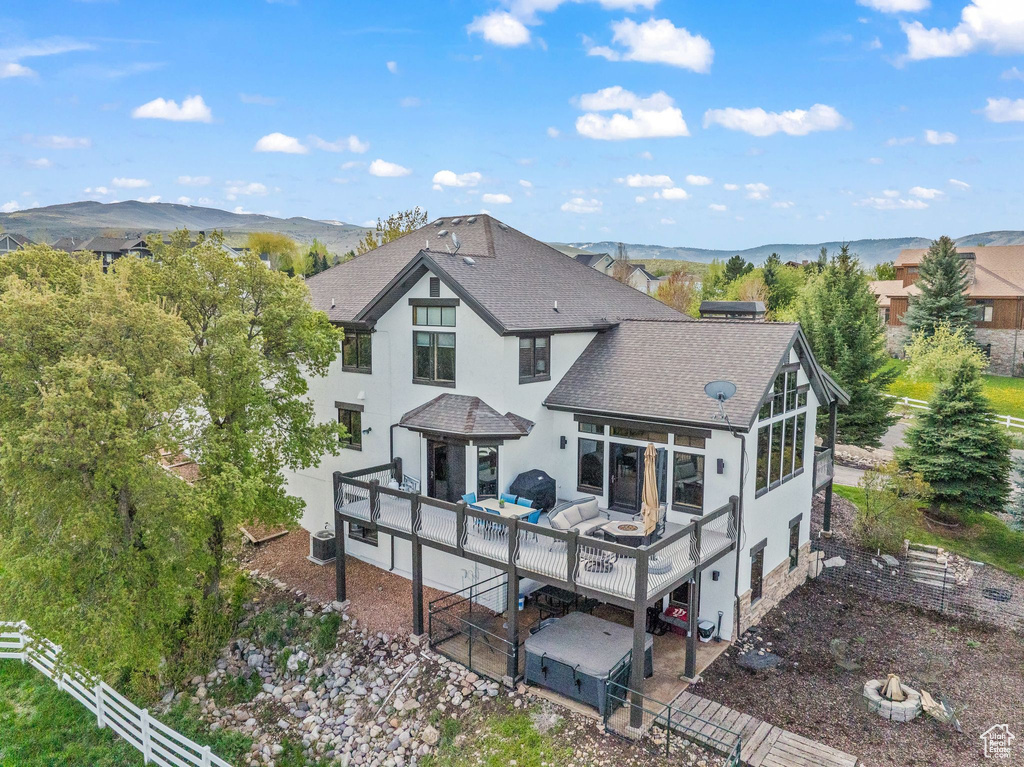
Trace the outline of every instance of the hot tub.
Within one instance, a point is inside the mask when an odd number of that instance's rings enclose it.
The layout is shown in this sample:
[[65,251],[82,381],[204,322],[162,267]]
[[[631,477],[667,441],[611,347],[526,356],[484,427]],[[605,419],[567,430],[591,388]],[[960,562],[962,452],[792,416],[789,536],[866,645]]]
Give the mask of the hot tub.
[[[595,707],[599,712],[604,710],[606,680],[632,648],[633,633],[631,628],[584,613],[574,612],[564,616],[525,640],[526,659],[525,676],[526,681]],[[645,633],[644,676],[649,677],[653,672],[653,637]],[[628,679],[628,670],[622,678]]]

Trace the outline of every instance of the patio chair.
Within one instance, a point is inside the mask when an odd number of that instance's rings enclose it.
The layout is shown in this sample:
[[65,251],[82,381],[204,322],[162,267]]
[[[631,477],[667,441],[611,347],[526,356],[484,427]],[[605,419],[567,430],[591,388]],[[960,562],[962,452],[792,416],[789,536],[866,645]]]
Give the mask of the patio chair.
[[[524,519],[531,524],[537,524],[542,510],[538,508],[522,519]],[[521,497],[517,497],[516,505],[533,509],[533,500]]]

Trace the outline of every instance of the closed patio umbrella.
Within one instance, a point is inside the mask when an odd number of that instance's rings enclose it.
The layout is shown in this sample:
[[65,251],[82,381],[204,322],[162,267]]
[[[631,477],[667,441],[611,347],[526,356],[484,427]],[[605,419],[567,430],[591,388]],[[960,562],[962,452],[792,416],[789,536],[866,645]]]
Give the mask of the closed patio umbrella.
[[660,508],[656,474],[656,450],[653,443],[649,443],[644,454],[644,470],[641,515],[643,519],[645,536],[651,534],[657,526]]

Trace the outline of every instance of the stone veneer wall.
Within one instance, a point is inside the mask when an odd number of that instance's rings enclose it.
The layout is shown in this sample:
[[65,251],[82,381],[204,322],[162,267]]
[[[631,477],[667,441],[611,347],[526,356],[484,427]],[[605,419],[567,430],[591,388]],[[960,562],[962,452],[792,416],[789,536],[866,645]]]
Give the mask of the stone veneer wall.
[[902,325],[894,326],[890,325],[886,327],[886,343],[888,354],[902,358],[903,354],[903,347],[909,339],[909,331],[907,327]]
[[1019,331],[1008,329],[992,329],[976,328],[975,337],[977,342],[982,345],[991,344],[989,373],[996,375],[1007,376],[1014,375],[1015,362],[1018,369],[1022,361],[1022,352],[1024,352],[1024,334],[1018,335]]
[[797,566],[791,570],[788,557],[770,572],[765,574],[762,587],[762,598],[751,606],[751,590],[749,589],[739,597],[739,634],[742,635],[746,630],[760,621],[768,611],[775,606],[792,591],[807,579],[810,559],[810,540],[799,549]]

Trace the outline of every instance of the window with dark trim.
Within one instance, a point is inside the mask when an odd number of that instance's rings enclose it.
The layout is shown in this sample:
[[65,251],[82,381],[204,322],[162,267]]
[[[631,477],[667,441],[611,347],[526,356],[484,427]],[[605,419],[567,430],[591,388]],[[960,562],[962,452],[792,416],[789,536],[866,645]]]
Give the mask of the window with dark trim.
[[348,537],[353,540],[377,547],[378,543],[378,531],[349,521]]
[[586,438],[579,438],[578,461],[578,489],[582,492],[592,492],[598,494],[603,493],[604,469],[604,441]]
[[639,429],[612,426],[610,430],[611,436],[640,441],[667,444],[668,440],[668,436],[667,432],[658,432]]
[[498,447],[494,445],[477,447],[477,494],[479,498],[498,497]]
[[362,413],[358,410],[340,407],[338,409],[338,422],[344,426],[348,433],[346,437],[342,437],[340,441],[343,446],[350,449],[361,450],[362,444],[361,440],[362,436],[361,419]]
[[751,594],[750,601],[752,605],[761,599],[763,594],[763,584],[764,552],[766,542],[762,542],[756,546],[751,551],[751,563],[750,582]]
[[586,422],[579,422],[578,426],[578,430],[583,433],[603,435],[603,427],[598,424]]
[[534,337],[520,337],[519,342],[519,383],[525,383],[550,380],[550,336],[536,336]]
[[805,431],[806,419],[806,413],[801,413],[796,418],[796,425],[793,435],[793,454],[794,460],[793,469],[794,473],[802,469],[804,465]]
[[413,325],[418,326],[439,326],[454,327],[456,323],[456,308],[453,306],[437,306],[413,305]]
[[757,455],[755,481],[755,492],[759,495],[776,487],[802,472],[805,461],[804,454],[808,384],[798,385],[798,367],[789,366],[778,374],[759,412],[759,420],[763,422],[757,430]]
[[758,429],[757,469],[756,478],[757,476],[756,491],[766,490],[768,486],[770,447],[770,425],[766,425]]
[[704,449],[706,446],[706,437],[689,436],[678,433],[674,435],[674,444],[677,446],[690,447]]
[[455,344],[455,333],[413,332],[414,358],[413,382],[440,385],[454,386],[456,367]]
[[673,480],[672,503],[674,509],[691,512],[702,511],[704,496],[703,492],[705,459],[703,455],[693,454],[682,452],[673,452]]
[[994,307],[994,301],[990,299],[976,299],[970,307],[972,318],[975,323],[988,323],[993,321]]
[[342,364],[344,372],[372,373],[372,340],[370,331],[346,330],[342,344]]
[[789,552],[790,572],[798,566],[799,560],[799,542],[800,526],[802,515],[799,515],[789,522]]

